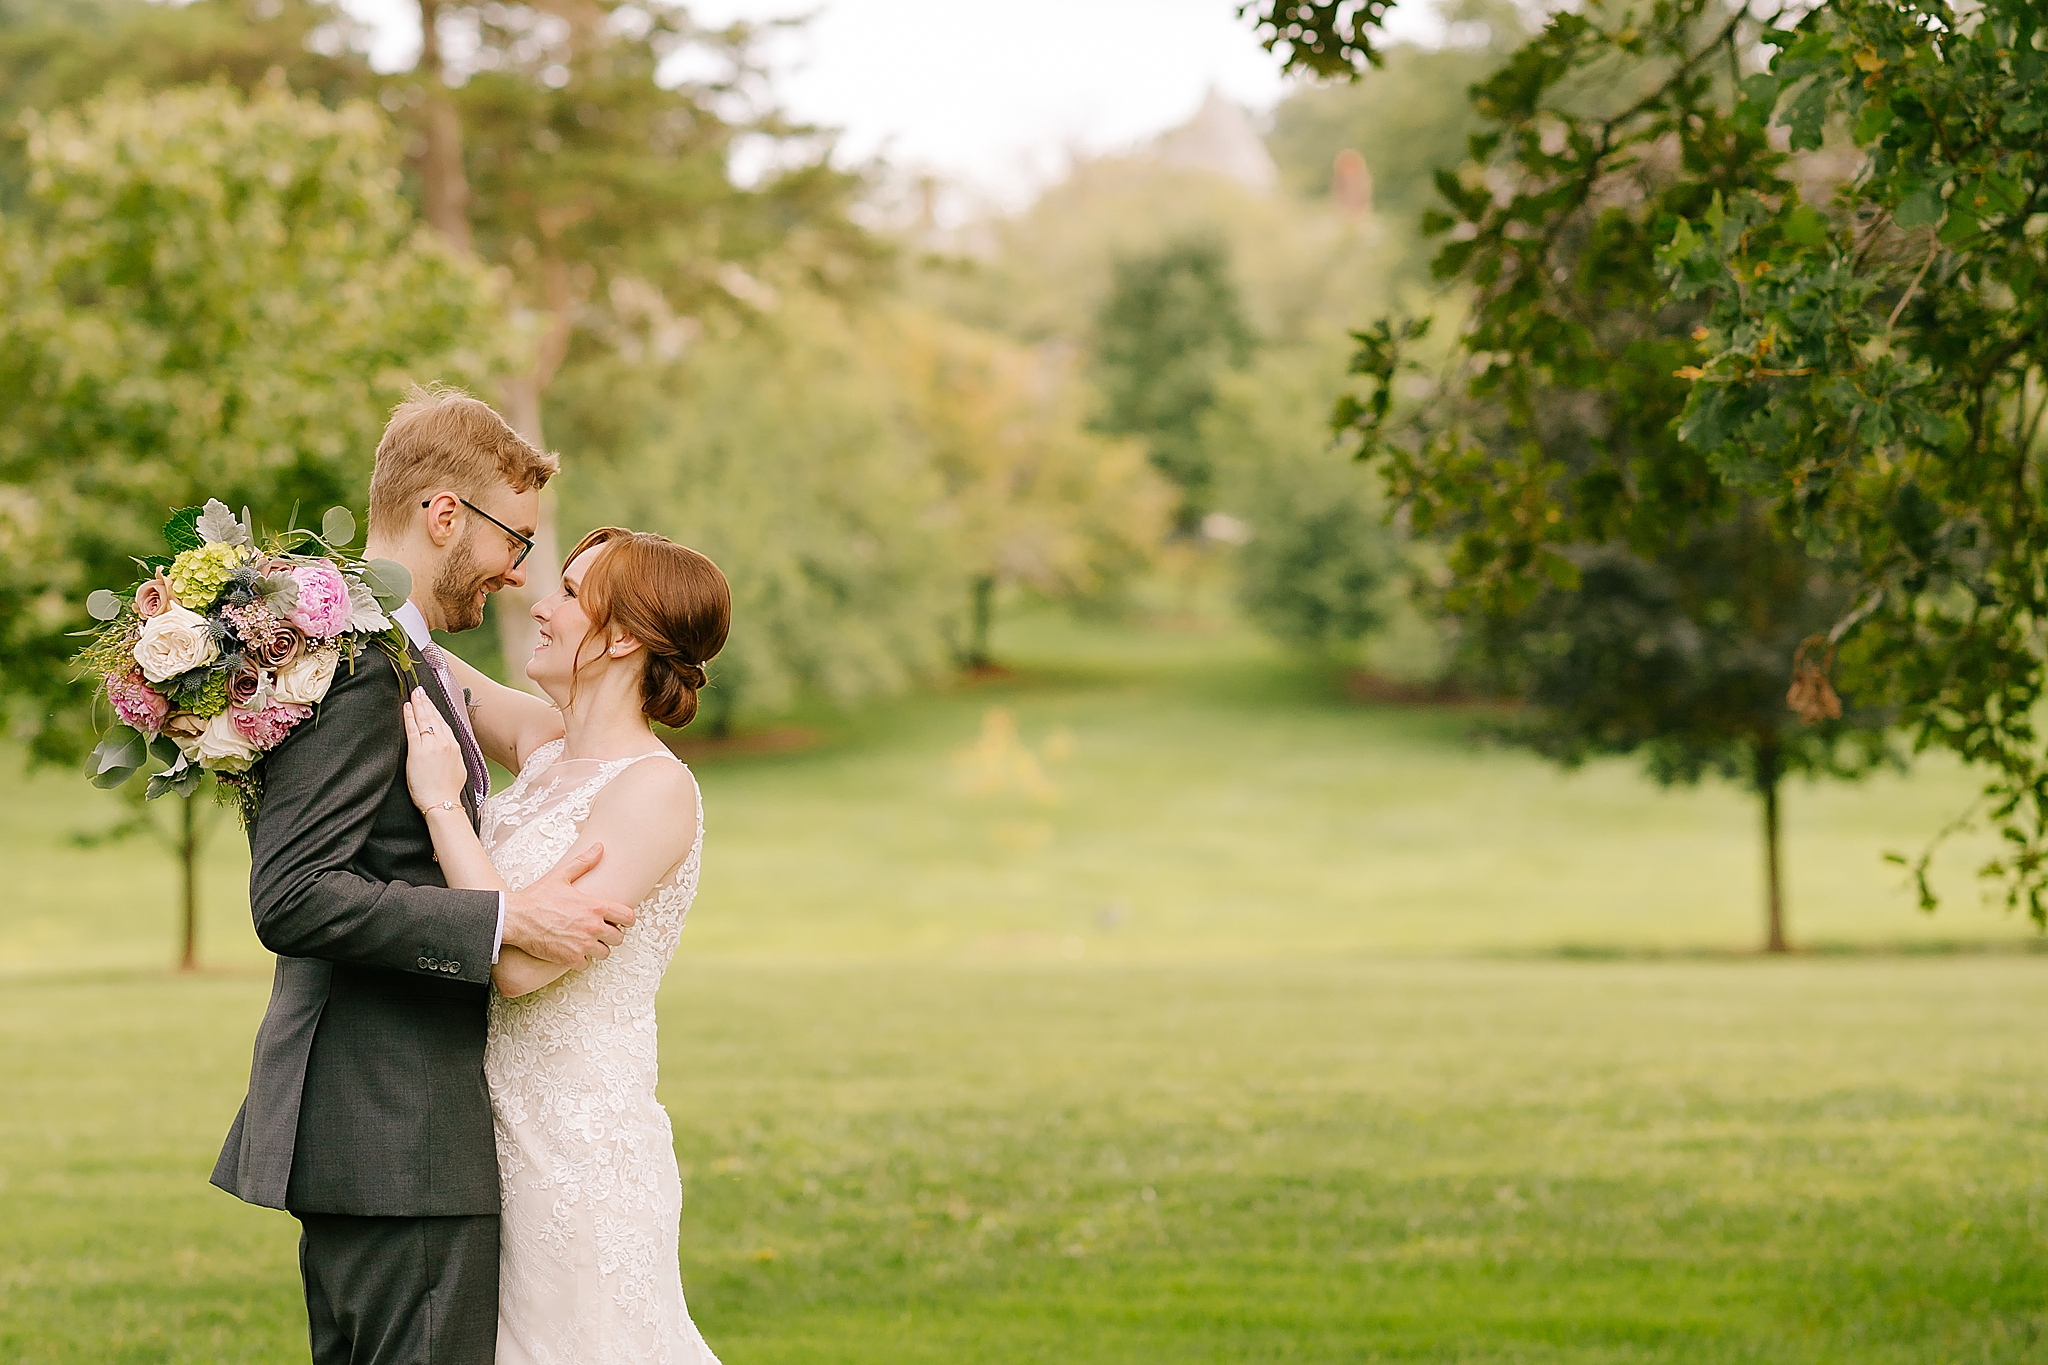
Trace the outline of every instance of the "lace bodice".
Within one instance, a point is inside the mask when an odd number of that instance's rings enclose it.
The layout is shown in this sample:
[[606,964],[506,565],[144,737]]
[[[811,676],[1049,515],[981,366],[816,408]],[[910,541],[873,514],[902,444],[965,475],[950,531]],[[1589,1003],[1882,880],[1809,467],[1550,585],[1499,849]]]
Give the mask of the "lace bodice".
[[[636,919],[619,947],[593,967],[565,975],[549,987],[512,1001],[493,996],[492,1007],[540,1044],[559,1045],[565,1030],[581,1022],[600,1025],[606,1031],[608,1060],[617,1050],[613,1031],[623,1009],[644,1020],[648,1031],[644,1060],[651,1070],[654,996],[676,948],[697,885],[703,827],[700,802],[690,851],[636,908]],[[496,869],[513,891],[525,888],[549,872],[575,843],[601,790],[627,769],[641,762],[676,762],[664,752],[608,761],[558,759],[564,742],[557,739],[533,752],[510,788],[487,799],[480,812],[480,837]]]
[[[636,919],[609,957],[516,1000],[491,994],[485,1071],[495,1118],[503,1207],[499,1365],[633,1365],[717,1363],[688,1319],[677,1269],[680,1187],[668,1118],[655,1098],[658,1053],[654,1000],[697,887],[703,831],[700,801],[690,850],[636,907]],[[521,890],[546,874],[573,848],[604,787],[636,763],[675,761],[661,753],[613,761],[560,760],[560,740],[536,750],[510,787],[485,801],[480,820],[483,844],[508,887]]]

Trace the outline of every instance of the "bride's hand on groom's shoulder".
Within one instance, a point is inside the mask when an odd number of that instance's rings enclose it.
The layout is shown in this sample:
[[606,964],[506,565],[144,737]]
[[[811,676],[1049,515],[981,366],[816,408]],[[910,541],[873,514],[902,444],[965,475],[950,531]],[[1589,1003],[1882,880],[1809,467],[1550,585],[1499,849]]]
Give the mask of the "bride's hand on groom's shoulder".
[[406,775],[409,792],[415,805],[424,812],[458,805],[469,777],[464,757],[451,725],[442,716],[423,688],[416,688],[402,709],[408,744]]

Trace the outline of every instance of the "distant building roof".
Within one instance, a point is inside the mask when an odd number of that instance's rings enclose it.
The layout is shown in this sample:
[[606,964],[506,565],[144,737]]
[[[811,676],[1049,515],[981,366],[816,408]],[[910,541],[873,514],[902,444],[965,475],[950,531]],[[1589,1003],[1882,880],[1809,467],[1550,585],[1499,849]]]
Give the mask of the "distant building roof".
[[1223,97],[1212,87],[1191,122],[1161,135],[1155,146],[1156,157],[1167,165],[1203,170],[1232,179],[1256,193],[1267,193],[1278,187],[1279,171],[1244,109]]

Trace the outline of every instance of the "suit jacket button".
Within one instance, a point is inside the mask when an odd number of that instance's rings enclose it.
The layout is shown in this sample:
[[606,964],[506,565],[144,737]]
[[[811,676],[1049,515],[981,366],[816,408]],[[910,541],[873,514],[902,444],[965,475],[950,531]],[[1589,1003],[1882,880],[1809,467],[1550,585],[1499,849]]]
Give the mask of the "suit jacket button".
[[461,966],[460,962],[451,961],[446,964],[446,971],[450,974],[454,974],[459,973]]
[[422,970],[428,969],[430,965],[429,960],[423,956],[418,959],[418,967]]

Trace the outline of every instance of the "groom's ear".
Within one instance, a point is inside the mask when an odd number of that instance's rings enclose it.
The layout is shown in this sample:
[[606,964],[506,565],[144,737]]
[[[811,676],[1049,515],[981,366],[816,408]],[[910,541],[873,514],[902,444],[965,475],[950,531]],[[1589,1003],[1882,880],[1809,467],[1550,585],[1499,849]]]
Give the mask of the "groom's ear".
[[430,541],[437,548],[444,548],[455,536],[461,508],[460,496],[454,492],[445,490],[423,496],[419,502],[425,530]]

